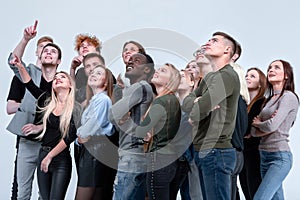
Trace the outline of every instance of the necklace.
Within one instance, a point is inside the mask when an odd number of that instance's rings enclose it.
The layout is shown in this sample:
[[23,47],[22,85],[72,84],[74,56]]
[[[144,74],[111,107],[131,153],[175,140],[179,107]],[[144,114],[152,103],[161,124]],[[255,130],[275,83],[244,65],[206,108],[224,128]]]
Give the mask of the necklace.
[[273,94],[275,95],[279,95],[281,92],[281,90],[274,90]]

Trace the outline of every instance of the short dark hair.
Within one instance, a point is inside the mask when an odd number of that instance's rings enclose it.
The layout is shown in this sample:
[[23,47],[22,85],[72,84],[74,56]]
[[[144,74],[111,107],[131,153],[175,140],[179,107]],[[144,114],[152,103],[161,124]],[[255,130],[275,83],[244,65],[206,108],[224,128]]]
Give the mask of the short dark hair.
[[242,51],[242,49],[240,43],[236,41],[236,49],[234,54],[238,54],[238,56],[235,60],[235,62],[240,58]]
[[58,50],[58,59],[62,60],[61,59],[62,55],[62,52],[60,48],[57,44],[51,43],[46,44],[43,48],[42,51],[43,52],[46,47],[51,46]]
[[104,66],[105,64],[105,59],[102,57],[104,56],[102,56],[98,53],[89,53],[83,57],[83,59],[82,63],[85,63],[86,59],[93,58],[91,57],[96,57],[100,59],[100,60],[103,64]]
[[143,54],[146,58],[146,63],[145,63],[146,65],[150,70],[149,76],[152,77],[155,72],[154,66],[154,62],[152,58],[149,54],[144,53],[144,55],[142,52],[142,56]]
[[233,56],[236,52],[237,47],[237,43],[235,39],[228,34],[220,31],[213,33],[213,36],[219,35],[222,36],[227,39],[233,43],[233,51],[231,56]]

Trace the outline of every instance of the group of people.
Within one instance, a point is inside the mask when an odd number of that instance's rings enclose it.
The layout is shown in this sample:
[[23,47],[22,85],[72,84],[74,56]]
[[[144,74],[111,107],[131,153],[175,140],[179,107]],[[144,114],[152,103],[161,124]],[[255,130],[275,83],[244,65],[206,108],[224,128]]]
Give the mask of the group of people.
[[36,36],[37,20],[33,26],[25,28],[23,38],[10,55],[8,63],[15,75],[12,80],[7,102],[7,112],[14,115],[6,130],[17,135],[15,170],[11,199],[30,199],[35,169],[37,169],[37,178],[40,200],[64,199],[71,179],[72,165],[70,146],[74,142],[74,157],[77,174],[77,187],[75,196],[76,200],[95,199],[164,199],[176,200],[179,191],[182,200],[197,199],[239,199],[239,192],[237,188],[237,177],[239,177],[244,196],[248,199],[284,199],[282,183],[292,167],[292,154],[288,144],[289,131],[296,119],[299,101],[295,91],[293,70],[289,62],[279,59],[271,62],[266,75],[258,68],[249,68],[246,73],[237,63],[242,51],[241,45],[231,36],[223,32],[215,32],[210,39],[193,54],[195,58],[180,70],[168,62],[159,67],[155,67],[153,59],[141,44],[135,41],[127,41],[122,48],[122,56],[125,67],[125,77],[116,74],[117,79],[105,65],[105,60],[101,55],[101,42],[97,37],[86,34],[76,35],[75,48],[78,54],[71,62],[70,73],[57,70],[62,58],[62,51],[49,35],[42,37],[37,41],[36,64],[27,65],[21,60],[28,42]]

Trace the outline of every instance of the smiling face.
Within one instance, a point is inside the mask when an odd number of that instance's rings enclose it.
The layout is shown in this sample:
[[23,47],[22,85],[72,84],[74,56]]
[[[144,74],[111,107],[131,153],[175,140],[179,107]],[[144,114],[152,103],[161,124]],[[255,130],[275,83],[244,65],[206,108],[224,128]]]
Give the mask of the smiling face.
[[40,57],[42,65],[53,65],[57,66],[60,63],[59,54],[58,50],[55,47],[51,46],[46,46],[43,50]]
[[96,53],[97,51],[96,52],[96,47],[91,43],[86,40],[84,40],[80,45],[79,47],[78,54],[82,56],[84,56],[88,54],[89,53]]
[[71,82],[69,78],[65,73],[60,72],[55,75],[52,83],[52,87],[54,91],[57,91],[59,89],[71,89],[72,85],[71,86]]
[[101,89],[106,87],[106,72],[104,68],[102,67],[96,67],[91,73],[88,78],[88,85],[92,88],[97,88]]
[[255,70],[253,69],[248,71],[245,77],[248,89],[249,90],[255,90],[259,89],[260,85],[260,80],[259,73]]
[[139,53],[139,49],[137,45],[136,47],[136,45],[132,43],[127,43],[129,44],[126,44],[123,50],[122,55],[123,61],[126,65],[127,64],[131,56],[137,53]]
[[146,61],[146,57],[143,55],[139,53],[132,55],[129,60],[126,66],[126,70],[125,77],[129,78],[130,79],[137,79],[137,78],[142,76],[145,75]]

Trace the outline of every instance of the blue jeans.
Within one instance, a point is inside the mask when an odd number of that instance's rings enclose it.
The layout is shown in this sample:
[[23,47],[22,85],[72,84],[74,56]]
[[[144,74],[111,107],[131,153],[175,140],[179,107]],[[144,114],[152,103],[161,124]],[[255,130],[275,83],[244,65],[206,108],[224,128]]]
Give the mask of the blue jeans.
[[116,178],[114,184],[114,189],[113,200],[122,200],[141,199],[145,199],[146,189],[145,181],[146,179],[146,173],[134,173],[119,171],[117,171]]
[[261,171],[262,181],[254,197],[254,200],[259,200],[261,199],[266,200],[270,199],[277,200],[283,200],[284,198],[282,183],[285,178],[288,174],[292,166],[293,159],[292,157],[292,153],[287,151],[277,152],[272,152],[260,151],[261,165]]
[[233,172],[235,167],[236,157],[236,152],[234,148],[228,148],[220,149],[212,148],[214,149],[203,150],[195,153],[195,162],[198,167],[199,171],[200,182],[203,196],[203,199],[208,200],[212,199],[219,200],[223,199],[226,200],[231,200],[231,176]]

